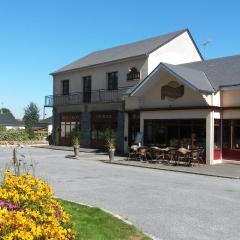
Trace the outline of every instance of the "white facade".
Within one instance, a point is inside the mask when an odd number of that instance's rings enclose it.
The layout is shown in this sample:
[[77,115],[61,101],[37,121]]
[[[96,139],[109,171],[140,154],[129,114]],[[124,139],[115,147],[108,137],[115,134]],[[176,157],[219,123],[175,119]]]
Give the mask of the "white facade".
[[201,61],[202,59],[188,32],[186,31],[180,35],[170,41],[162,46],[153,51],[147,56],[135,57],[127,59],[121,59],[117,61],[100,64],[95,66],[91,66],[59,73],[53,74],[54,79],[53,90],[54,95],[62,93],[62,89],[61,82],[64,80],[69,80],[70,89],[70,93],[79,92],[83,92],[82,79],[85,76],[91,76],[92,80],[92,90],[107,89],[107,84],[106,73],[111,72],[118,71],[118,87],[124,87],[133,86],[139,81],[127,81],[126,76],[130,67],[136,67],[140,72],[140,80],[142,80],[161,62],[171,63],[174,64],[178,64],[197,61]]
[[198,61],[201,61],[202,59],[191,38],[188,32],[185,32],[180,35],[168,43],[149,54],[148,61],[148,74],[150,74],[161,62],[173,64],[180,64]]
[[5,126],[5,127],[7,130],[14,129],[25,129],[25,126]]

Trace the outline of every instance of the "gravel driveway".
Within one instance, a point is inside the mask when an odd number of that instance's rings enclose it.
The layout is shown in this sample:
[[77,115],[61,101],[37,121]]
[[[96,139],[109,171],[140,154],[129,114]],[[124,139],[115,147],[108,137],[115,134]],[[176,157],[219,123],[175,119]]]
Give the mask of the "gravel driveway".
[[[148,233],[152,234],[160,239],[167,240],[189,239],[193,240],[197,239],[202,240],[240,240],[240,232],[239,228],[240,218],[240,180],[227,179],[156,170],[123,166],[117,165],[105,164],[101,161],[91,160],[92,154],[82,154],[83,160],[75,160],[64,157],[71,152],[34,148],[22,148],[28,158],[31,154],[33,160],[37,162],[37,168],[36,173],[47,180],[53,187],[57,197],[84,203],[103,208],[118,214],[134,223],[139,228]],[[6,159],[11,159],[11,150],[6,148],[1,147],[0,152],[0,165],[2,170],[6,164]],[[100,156],[93,159],[104,158]]]

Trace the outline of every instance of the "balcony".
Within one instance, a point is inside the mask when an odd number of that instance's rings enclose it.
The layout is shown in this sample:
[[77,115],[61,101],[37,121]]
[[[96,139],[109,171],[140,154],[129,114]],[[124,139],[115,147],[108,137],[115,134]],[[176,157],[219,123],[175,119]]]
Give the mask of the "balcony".
[[102,89],[89,92],[78,92],[72,93],[68,95],[53,95],[45,96],[45,107],[61,106],[72,105],[76,105],[88,103],[114,103],[121,102],[123,95],[132,87],[123,87],[125,88],[120,88],[116,90],[110,90]]

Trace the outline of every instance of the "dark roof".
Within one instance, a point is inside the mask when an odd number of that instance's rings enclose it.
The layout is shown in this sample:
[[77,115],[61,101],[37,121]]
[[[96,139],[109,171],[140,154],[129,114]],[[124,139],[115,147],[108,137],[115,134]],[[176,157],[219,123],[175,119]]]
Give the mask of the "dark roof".
[[1,114],[0,112],[0,125],[5,126],[17,126],[22,125],[22,123],[16,119],[11,115],[7,114]]
[[184,66],[168,64],[167,63],[163,63],[163,66],[167,67],[171,72],[179,77],[189,85],[196,90],[204,92],[214,92],[214,90],[211,84],[206,76],[204,72],[190,68]]
[[39,121],[40,124],[52,124],[52,117],[50,117],[40,120]]
[[[216,91],[225,86],[233,86],[240,85],[240,55],[234,55],[236,56],[231,56],[207,60],[200,62],[196,62],[179,65],[179,66],[183,66],[185,68],[192,69],[200,71],[204,73],[214,89]],[[192,81],[194,78],[196,81],[196,77],[192,77]]]
[[94,52],[56,71],[51,74],[54,74],[70,70],[86,67],[118,60],[127,58],[147,55],[156,49],[167,43],[173,39],[180,35],[186,31],[189,33],[187,29],[186,29],[170,33],[163,35],[136,42],[107,49],[99,51]]
[[189,86],[198,91],[203,92],[214,92],[218,91],[222,87],[229,87],[240,86],[240,55],[235,55],[237,56],[232,56],[214,59],[197,62],[188,63],[186,64],[174,65],[166,63],[161,63],[142,81],[141,81],[130,90],[126,93],[132,95],[133,95],[160,70],[161,67],[169,71],[184,82]]

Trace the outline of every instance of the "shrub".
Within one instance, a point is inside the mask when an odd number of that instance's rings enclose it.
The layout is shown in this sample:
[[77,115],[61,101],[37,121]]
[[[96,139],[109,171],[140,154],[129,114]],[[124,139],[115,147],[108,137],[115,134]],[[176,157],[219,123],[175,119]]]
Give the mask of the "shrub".
[[11,144],[15,142],[19,142],[32,144],[35,141],[43,141],[44,137],[44,134],[34,134],[34,138],[30,138],[28,134],[25,129],[11,129],[1,128],[0,126],[0,144],[4,144],[4,142],[7,144]]
[[53,193],[51,187],[43,181],[36,178],[29,174],[25,174],[18,176],[13,175],[11,172],[5,172],[4,178],[0,190],[0,238],[5,240],[16,239],[20,240],[47,239],[75,239],[75,234],[72,229],[72,225],[67,214],[65,212],[59,202],[53,198]]
[[7,130],[5,129],[1,129],[0,132],[0,141],[28,141],[29,139],[28,135],[24,129],[11,129]]

